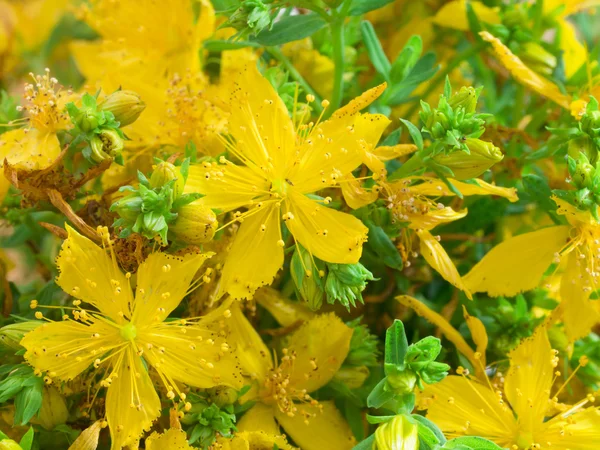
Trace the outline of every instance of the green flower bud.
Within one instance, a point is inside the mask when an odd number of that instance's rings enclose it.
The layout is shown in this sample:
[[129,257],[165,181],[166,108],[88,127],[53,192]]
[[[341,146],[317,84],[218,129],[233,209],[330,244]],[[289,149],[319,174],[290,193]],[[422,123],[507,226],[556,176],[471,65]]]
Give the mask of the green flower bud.
[[101,131],[91,139],[90,144],[92,152],[92,158],[95,162],[99,163],[107,159],[114,158],[120,155],[124,147],[124,141],[121,137],[118,132],[112,129],[106,129]]
[[395,393],[399,395],[408,394],[413,392],[417,383],[417,377],[415,373],[411,370],[407,369],[397,373],[392,373],[387,375],[387,381],[388,385]]
[[466,113],[474,113],[476,109],[476,106],[478,98],[477,92],[475,88],[463,86],[459,91],[450,97],[448,104],[453,108],[463,107]]
[[198,245],[208,242],[213,238],[218,226],[218,224],[215,213],[209,208],[196,202],[182,206],[177,212],[178,215],[174,223],[169,226],[169,230],[174,234],[177,239],[192,245]]
[[595,165],[598,160],[598,150],[596,146],[590,137],[586,136],[581,136],[570,140],[568,144],[568,155],[574,159],[578,159],[580,154],[584,154],[588,160],[590,164]]
[[369,376],[371,371],[365,366],[359,366],[355,367],[343,367],[339,369],[334,376],[334,380],[343,384],[350,389],[356,389],[361,387]]
[[518,55],[524,63],[536,72],[546,76],[551,76],[557,64],[557,60],[556,57],[544,49],[540,44],[533,42],[527,42],[522,45],[522,51]]
[[580,124],[581,126],[581,130],[586,133],[593,138],[600,136],[600,111],[593,111],[587,112],[582,116]]
[[68,416],[68,410],[66,400],[63,395],[59,392],[57,388],[51,386],[44,388],[41,407],[38,418],[39,422],[45,429],[50,430],[54,429],[57,426],[66,423]]
[[136,193],[128,194],[114,202],[110,209],[110,210],[115,212],[122,218],[135,222],[142,209],[143,201],[142,197]]
[[465,142],[470,151],[470,154],[460,150],[447,154],[441,154],[437,155],[433,158],[435,162],[452,170],[456,179],[461,180],[474,178],[479,176],[495,164],[503,159],[504,156],[498,147],[494,146],[492,142],[486,142],[479,139],[467,138]]
[[375,433],[375,441],[373,445],[373,450],[418,450],[419,446],[418,435],[418,426],[403,415],[398,415],[389,421],[379,425]]
[[21,446],[18,443],[11,439],[5,439],[0,441],[0,450],[23,450]]
[[579,158],[575,162],[574,170],[573,171],[572,160],[570,161],[571,165],[570,169],[570,173],[573,180],[573,183],[577,189],[581,189],[586,188],[591,189],[593,176],[595,172],[595,167],[590,164],[586,156],[582,153],[580,153]]
[[324,294],[323,287],[323,281],[324,271],[314,265],[313,260],[308,251],[301,247],[296,249],[292,257],[291,264],[291,275],[297,289],[303,299],[312,310],[319,310],[322,304]]
[[217,386],[206,390],[210,400],[214,403],[220,408],[235,403],[238,397],[237,391],[232,388],[224,386]]
[[244,0],[238,8],[229,18],[228,25],[240,31],[250,29],[252,34],[256,35],[266,28],[271,26],[272,20],[269,6],[265,4],[260,0]]
[[163,186],[172,180],[176,180],[173,186],[173,192],[174,200],[180,197],[183,192],[185,184],[185,180],[179,169],[174,165],[168,162],[160,162],[154,169],[149,181],[152,188],[155,188]]
[[0,342],[7,347],[17,350],[21,349],[20,342],[26,333],[36,328],[44,322],[40,321],[27,321],[11,324],[0,328]]
[[144,103],[136,92],[127,90],[119,90],[107,96],[99,106],[101,110],[109,111],[114,115],[115,119],[119,122],[121,127],[123,127],[135,122],[146,107],[145,103]]
[[325,291],[327,295],[327,299],[329,303],[334,303],[335,300],[339,300],[347,308],[351,305],[356,307],[356,300],[363,301],[361,292],[366,288],[366,281],[374,280],[372,273],[359,263],[355,264],[339,264],[327,263],[329,269],[327,279],[325,285]]
[[82,131],[87,132],[93,130],[98,127],[99,123],[99,119],[94,111],[88,110],[82,110],[76,119],[76,124]]
[[524,8],[519,5],[515,5],[515,7],[505,9],[502,22],[507,28],[527,28],[529,20],[527,12]]

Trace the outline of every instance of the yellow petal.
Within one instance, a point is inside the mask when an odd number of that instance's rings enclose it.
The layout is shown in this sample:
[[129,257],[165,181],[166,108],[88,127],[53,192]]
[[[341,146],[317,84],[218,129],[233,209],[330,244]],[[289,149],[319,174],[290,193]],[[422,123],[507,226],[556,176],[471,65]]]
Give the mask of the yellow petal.
[[130,318],[130,311],[133,301],[133,297],[130,286],[129,281],[121,271],[112,252],[109,256],[106,251],[67,225],[68,239],[64,241],[56,262],[59,274],[55,282],[67,293],[94,306],[117,323],[123,323],[123,315]]
[[546,328],[542,325],[535,330],[533,336],[525,339],[513,350],[509,354],[510,368],[505,378],[504,390],[506,397],[516,414],[520,425],[526,430],[533,430],[542,423],[549,404],[550,392],[554,371],[553,361],[554,354],[549,342]]
[[[298,410],[292,418],[277,409],[276,418],[285,431],[302,450],[322,450],[326,449],[349,450],[353,448],[356,443],[349,426],[332,401],[324,401],[318,406],[312,406],[308,404],[297,404]],[[305,414],[309,416],[307,425],[306,419]]]
[[3,170],[0,176],[0,204],[2,203],[8,192],[11,184],[8,180],[4,175]]
[[[463,182],[453,179],[448,179],[464,196],[479,195],[493,195],[505,198],[512,202],[518,201],[517,193],[515,188],[507,188],[496,186],[479,179],[474,179],[469,182]],[[447,187],[445,183],[440,180],[428,177],[413,177],[414,180],[421,180],[425,182],[409,187],[410,191],[419,194],[429,196],[454,196],[455,194]]]
[[600,321],[600,315],[595,305],[596,301],[591,301],[589,297],[595,285],[588,272],[589,268],[587,267],[586,260],[579,260],[579,251],[573,251],[568,255],[565,272],[561,275],[560,290],[562,316],[565,327],[565,331],[570,340],[573,341],[587,336],[594,325]]
[[307,322],[299,329],[291,335],[286,345],[291,355],[295,353],[296,357],[292,367],[283,370],[284,374],[289,375],[290,379],[289,386],[297,390],[306,389],[307,394],[313,392],[329,382],[341,366],[348,353],[353,330],[346,325],[334,313],[318,316]]
[[566,419],[559,415],[545,423],[539,434],[543,436],[544,442],[551,442],[553,448],[585,450],[595,450],[600,448],[600,412],[597,407],[590,407],[571,415]]
[[403,295],[395,298],[399,303],[413,310],[419,315],[440,329],[442,333],[448,340],[454,344],[458,351],[466,357],[471,363],[478,375],[483,375],[482,368],[479,361],[476,360],[474,355],[475,353],[459,332],[442,316],[428,307],[422,302],[410,296]]
[[315,313],[313,312],[301,302],[290,300],[282,296],[281,292],[270,287],[266,287],[257,291],[254,298],[257,302],[271,313],[278,323],[284,327],[288,327],[300,321],[306,321],[315,317]]
[[185,431],[175,428],[171,428],[160,434],[156,432],[152,433],[145,441],[145,446],[146,450],[194,450],[194,447],[189,445]]
[[359,96],[350,101],[349,103],[332,114],[331,119],[338,119],[346,116],[353,115],[370,105],[373,102],[384,92],[387,86],[386,82],[379,85],[366,91]]
[[229,319],[229,323],[231,330],[228,340],[239,361],[242,368],[246,374],[261,383],[265,380],[269,370],[273,367],[271,353],[257,332],[242,313],[237,302],[231,305],[231,316]]
[[412,144],[399,144],[394,146],[378,146],[371,150],[371,153],[381,161],[386,161],[394,159],[414,153],[417,149],[416,145]]
[[270,450],[274,449],[287,450],[296,450],[287,441],[285,437],[281,435],[267,433],[261,430],[247,432],[249,431],[236,432],[232,439],[218,438],[217,441],[220,450]]
[[417,213],[409,216],[410,223],[409,228],[418,230],[422,229],[426,230],[430,230],[441,224],[452,222],[460,219],[466,216],[468,211],[464,209],[460,211],[455,211],[450,207],[443,207],[445,208],[431,210],[424,214]]
[[286,203],[289,212],[295,217],[285,223],[296,240],[313,255],[326,262],[345,264],[353,264],[358,262],[362,253],[362,246],[368,231],[361,221],[352,215],[334,210],[318,203],[292,190]]
[[103,422],[103,420],[98,420],[83,431],[71,445],[68,450],[96,450],[98,445],[99,437]]
[[368,190],[362,187],[361,183],[351,174],[348,174],[340,183],[344,199],[348,205],[353,209],[357,209],[363,206],[373,203],[379,196],[378,192],[374,190]]
[[381,114],[361,114],[356,117],[354,124],[354,133],[361,138],[364,142],[361,146],[363,157],[363,162],[373,173],[381,176],[385,176],[386,172],[384,163],[373,154],[384,130],[391,122],[387,117]]
[[262,430],[267,433],[276,435],[280,433],[279,428],[275,421],[274,411],[274,407],[260,403],[257,403],[245,413],[237,424],[238,431],[243,432],[249,432]]
[[237,142],[234,152],[244,161],[246,165],[265,169],[272,168],[273,173],[276,178],[283,178],[284,170],[288,165],[294,154],[295,146],[294,128],[285,105],[270,83],[259,72],[255,64],[250,64],[244,68],[240,75],[232,94],[231,114],[229,120],[229,131]]
[[212,255],[210,253],[198,254],[194,253],[181,256],[175,256],[160,252],[154,252],[148,256],[144,262],[139,266],[132,321],[139,327],[150,324],[162,322],[179,304],[190,288],[191,283],[204,261]]
[[[277,243],[281,240],[280,219],[280,210],[278,206],[269,206],[244,219],[236,235],[225,264],[221,279],[221,289],[237,299],[242,298],[251,298],[255,290],[272,282],[277,272],[283,264],[283,248]],[[262,232],[261,225],[265,226]]]
[[576,226],[583,224],[597,225],[596,221],[593,217],[590,212],[581,210],[566,201],[554,196],[550,198],[556,203],[557,207],[557,214],[564,216],[571,225]]
[[480,355],[481,366],[486,367],[486,352],[488,344],[488,336],[485,327],[483,323],[479,318],[469,315],[465,306],[463,304],[463,314],[468,328],[471,334],[472,339],[476,346],[476,350]]
[[562,19],[557,22],[560,34],[560,48],[563,52],[563,58],[565,66],[565,74],[567,79],[574,75],[581,66],[586,63],[588,57],[588,53],[585,46],[577,39],[576,31],[573,25],[566,20]]
[[472,293],[479,292],[486,292],[493,297],[502,295],[511,296],[537,287],[544,273],[552,262],[556,252],[560,251],[569,237],[570,226],[555,226],[516,236],[501,243],[495,247],[463,277],[464,284]]
[[0,135],[0,160],[7,159],[10,164],[15,165],[17,169],[22,169],[31,171],[44,169],[50,166],[57,158],[61,152],[60,144],[56,134],[40,131],[34,128],[27,129],[18,129],[8,131]]
[[478,34],[486,41],[491,43],[495,53],[504,67],[509,70],[515,79],[522,84],[531,89],[540,95],[553,101],[564,108],[569,109],[570,101],[569,96],[563,94],[555,84],[542,77],[529,68],[498,39],[486,31],[483,31]]
[[[438,10],[432,21],[439,26],[446,27],[462,31],[469,31],[470,27],[467,19],[466,0],[454,0],[445,4]],[[470,3],[479,21],[490,24],[496,24],[500,23],[499,8],[491,8],[478,1],[471,1]]]
[[206,168],[200,165],[194,165],[190,167],[189,174],[185,187],[185,193],[201,193],[205,196],[199,200],[206,206],[225,212],[251,204],[253,199],[260,195],[268,192],[271,184],[262,176],[254,170],[248,167],[238,166],[231,164],[224,165],[214,165],[210,168]]
[[428,230],[417,230],[420,241],[420,252],[431,267],[435,269],[444,279],[459,289],[463,290],[470,299],[471,295],[463,284],[462,279],[456,267],[442,246],[434,236]]
[[510,448],[517,430],[517,424],[510,409],[505,405],[501,405],[499,396],[487,385],[473,379],[455,375],[450,375],[440,382],[426,386],[424,392],[419,395],[420,406],[427,408],[427,418],[435,423],[446,434],[454,437],[464,435],[479,436],[493,441],[503,447]]
[[[20,343],[26,350],[25,357],[32,366],[42,371],[53,372],[55,377],[61,380],[70,380],[74,378],[91,365],[93,361],[101,355],[100,347],[109,348],[121,341],[118,328],[110,325],[101,320],[91,319],[94,323],[90,326],[71,320],[57,322],[45,323],[26,334]],[[92,340],[91,336],[98,333],[99,337]]]
[[161,407],[159,398],[146,369],[132,347],[124,351],[112,370],[119,375],[112,379],[112,383],[108,389],[106,397],[106,416],[110,430],[111,438],[111,450],[119,450],[123,447],[135,443],[144,430],[149,430],[155,419],[159,417]]

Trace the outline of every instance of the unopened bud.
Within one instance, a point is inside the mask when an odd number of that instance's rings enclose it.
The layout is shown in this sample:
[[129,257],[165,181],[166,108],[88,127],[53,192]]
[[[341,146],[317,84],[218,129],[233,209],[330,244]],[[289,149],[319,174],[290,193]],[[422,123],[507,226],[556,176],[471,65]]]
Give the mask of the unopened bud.
[[450,97],[448,103],[452,108],[456,108],[460,107],[464,108],[466,113],[474,113],[476,109],[477,99],[478,101],[478,95],[476,89],[472,87],[462,86],[459,91]]
[[233,404],[237,399],[238,395],[236,390],[232,388],[224,386],[217,386],[207,390],[207,393],[210,399],[220,408],[229,405]]
[[568,144],[568,155],[574,159],[578,159],[580,154],[584,154],[590,164],[595,165],[598,160],[598,150],[596,146],[592,140],[587,136],[581,136],[570,140]]
[[124,140],[115,130],[109,129],[101,131],[91,139],[90,145],[92,152],[92,158],[94,161],[99,163],[107,159],[116,157],[120,155],[124,147]]
[[54,429],[57,426],[66,423],[69,414],[65,397],[59,392],[57,388],[50,386],[52,387],[45,387],[43,392],[42,403],[38,418],[39,422],[45,429],[50,430]]
[[585,112],[581,119],[581,130],[586,133],[593,138],[600,137],[600,111],[596,111]]
[[418,433],[418,428],[417,424],[412,422],[409,418],[403,415],[397,415],[389,421],[382,424],[378,427],[375,433],[375,441],[373,446],[373,450],[416,450],[419,448]]
[[586,188],[591,189],[593,177],[595,173],[595,167],[591,165],[587,157],[581,152],[577,160],[569,156],[568,159],[569,172],[572,178],[574,186],[578,189]]
[[178,216],[174,223],[169,226],[169,230],[174,234],[177,239],[192,245],[197,245],[208,242],[212,239],[217,229],[218,224],[215,213],[209,208],[197,202],[182,206],[177,212]]
[[174,200],[180,197],[183,192],[185,184],[184,178],[179,169],[174,165],[168,162],[160,162],[154,169],[150,179],[150,186],[153,188],[161,187],[174,180],[173,189],[173,196]]
[[0,328],[0,343],[10,348],[17,350],[21,349],[20,342],[26,333],[36,328],[44,322],[41,321],[25,321],[27,322],[14,323]]
[[120,90],[108,95],[99,106],[102,110],[111,112],[119,123],[121,127],[123,127],[135,122],[146,107],[145,103],[144,103],[136,92],[127,90]]
[[467,138],[465,142],[470,151],[470,154],[460,150],[455,151],[447,155],[441,154],[433,158],[435,162],[452,170],[456,179],[461,180],[469,179],[477,177],[493,166],[493,165],[502,160],[504,156],[498,147],[494,146],[492,142],[486,142],[479,139],[471,138]]
[[415,374],[412,370],[407,369],[398,373],[392,373],[387,376],[387,382],[389,386],[395,393],[400,395],[412,393],[413,392],[417,382],[417,378]]

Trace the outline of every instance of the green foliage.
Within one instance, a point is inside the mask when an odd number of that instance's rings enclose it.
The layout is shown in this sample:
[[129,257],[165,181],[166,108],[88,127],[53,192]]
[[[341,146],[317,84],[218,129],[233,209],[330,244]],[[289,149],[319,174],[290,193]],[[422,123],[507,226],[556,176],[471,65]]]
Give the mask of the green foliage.
[[363,304],[362,292],[367,286],[366,282],[374,280],[372,273],[365,268],[361,263],[351,264],[342,264],[326,263],[328,270],[325,285],[325,292],[327,296],[327,302],[333,304],[337,300],[349,310],[351,305],[355,308],[357,300]]
[[4,403],[10,399],[14,399],[15,408],[14,425],[25,425],[38,413],[42,405],[42,394],[44,383],[43,378],[35,376],[32,367],[22,364],[16,365],[5,365],[0,368],[0,377],[3,379],[0,382],[0,403]]

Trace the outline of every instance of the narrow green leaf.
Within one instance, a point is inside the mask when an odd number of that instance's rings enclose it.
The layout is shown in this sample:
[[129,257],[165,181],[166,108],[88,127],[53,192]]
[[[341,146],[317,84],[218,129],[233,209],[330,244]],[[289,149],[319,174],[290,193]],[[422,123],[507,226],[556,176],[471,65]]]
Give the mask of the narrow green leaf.
[[352,5],[349,12],[349,16],[357,16],[365,13],[370,11],[378,9],[388,4],[393,2],[395,0],[346,0],[348,1],[352,1]]
[[443,448],[446,449],[456,449],[462,446],[470,447],[474,450],[502,450],[502,448],[496,444],[490,441],[480,437],[465,436],[453,439],[447,442]]
[[370,59],[376,71],[389,83],[391,83],[390,76],[391,65],[386,56],[374,29],[371,23],[367,21],[361,21],[361,30],[363,41],[365,44]]
[[423,150],[423,139],[421,133],[417,127],[415,125],[408,121],[404,119],[400,119],[402,123],[406,126],[413,141],[419,150]]
[[422,52],[422,38],[418,35],[412,35],[398,56],[394,61],[391,68],[390,77],[393,83],[399,83],[406,78],[419,59]]
[[392,326],[387,329],[385,343],[385,363],[397,366],[399,370],[404,370],[405,362],[404,360],[408,349],[408,345],[403,322],[397,319],[393,322]]
[[30,427],[26,433],[24,434],[19,443],[19,444],[23,450],[31,450],[31,449],[33,442],[34,435],[34,431],[33,427]]
[[271,29],[266,29],[259,33],[254,39],[255,42],[265,46],[275,46],[302,39],[315,33],[326,25],[325,19],[316,14],[300,15],[288,16],[275,23]]
[[358,445],[354,446],[352,450],[371,450],[375,441],[375,435],[373,434],[357,444]]

